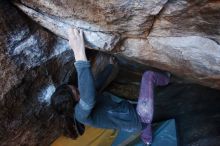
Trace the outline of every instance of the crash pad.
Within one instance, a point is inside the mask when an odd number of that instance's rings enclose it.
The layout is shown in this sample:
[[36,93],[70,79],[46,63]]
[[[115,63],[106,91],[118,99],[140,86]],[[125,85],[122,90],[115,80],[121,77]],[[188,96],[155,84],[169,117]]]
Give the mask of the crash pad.
[[117,131],[115,130],[103,129],[95,128],[87,126],[86,127],[85,132],[83,135],[79,137],[75,140],[62,136],[61,136],[50,145],[53,146],[111,146],[113,141],[115,138],[117,134]]

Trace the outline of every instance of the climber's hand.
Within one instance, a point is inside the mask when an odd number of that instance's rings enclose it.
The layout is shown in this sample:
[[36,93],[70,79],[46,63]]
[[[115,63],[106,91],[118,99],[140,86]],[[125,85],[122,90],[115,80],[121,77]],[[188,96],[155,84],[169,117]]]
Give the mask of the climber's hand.
[[85,52],[85,48],[84,43],[83,34],[82,30],[78,30],[73,28],[70,28],[68,31],[69,44],[73,51],[74,51],[75,59],[76,61],[83,60],[81,61],[85,61],[87,60]]

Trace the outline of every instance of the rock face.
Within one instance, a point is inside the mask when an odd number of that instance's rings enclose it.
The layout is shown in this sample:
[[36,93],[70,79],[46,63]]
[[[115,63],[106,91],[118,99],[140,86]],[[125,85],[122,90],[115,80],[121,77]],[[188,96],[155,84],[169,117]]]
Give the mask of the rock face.
[[64,0],[61,2],[57,0],[52,0],[46,1],[40,0],[22,0],[14,3],[31,18],[46,28],[58,35],[67,38],[66,31],[69,27],[76,27],[84,30],[87,43],[87,47],[104,51],[109,51],[126,56],[136,61],[161,69],[166,70],[180,77],[184,78],[193,82],[215,88],[220,89],[220,44],[220,27],[219,23],[220,17],[220,1],[202,0],[197,1],[181,0],[149,0],[134,0],[128,1],[120,0],[100,1],[92,0],[74,1]]
[[47,145],[60,135],[56,116],[50,107],[50,96],[56,88],[54,87],[66,81],[63,78],[67,71],[65,68],[68,67],[68,72],[74,72],[73,63],[66,63],[69,61],[74,60],[71,52],[61,55],[63,53],[68,49],[66,41],[59,38],[41,28],[32,22],[23,14],[14,7],[7,1],[1,1],[0,4],[0,61],[0,80],[1,78],[0,86],[0,105],[1,109],[0,114],[0,139],[1,145],[9,146],[16,145]]
[[[16,0],[12,1],[2,0],[0,4],[0,95],[0,142],[3,146],[26,145],[48,145],[60,135],[59,123],[56,115],[50,106],[50,96],[58,85],[65,83],[75,83],[75,70],[73,64],[74,56],[68,45],[66,30],[70,27],[83,28],[87,48],[104,51],[108,53],[89,51],[88,56],[92,59],[93,71],[100,70],[100,66],[109,60],[112,54],[117,57],[120,69],[119,75],[107,90],[119,96],[135,100],[138,96],[141,74],[147,69],[160,69],[169,71],[173,73],[174,83],[164,88],[157,89],[154,121],[159,121],[171,118],[176,119],[178,133],[180,137],[178,138],[180,146],[191,145],[200,145],[209,146],[220,145],[219,140],[219,117],[220,91],[196,85],[181,83],[185,80],[215,88],[220,90],[220,28],[219,24],[220,18],[220,2],[216,0],[201,0],[197,1],[183,0],[111,0],[107,1],[97,0],[80,0],[76,1],[62,0]],[[176,76],[183,79],[175,79]]]

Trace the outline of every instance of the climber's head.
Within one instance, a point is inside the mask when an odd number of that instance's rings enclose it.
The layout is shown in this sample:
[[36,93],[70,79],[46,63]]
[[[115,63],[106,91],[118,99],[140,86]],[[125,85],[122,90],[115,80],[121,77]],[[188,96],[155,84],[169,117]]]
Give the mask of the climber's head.
[[74,86],[65,84],[60,86],[59,86],[53,94],[51,98],[51,105],[52,107],[56,112],[59,116],[60,120],[60,125],[63,131],[63,133],[64,135],[72,138],[75,139],[84,132],[84,126],[78,122],[76,120],[74,117],[74,110],[75,106],[79,100],[79,94],[78,90]]
[[63,84],[56,88],[56,89],[51,98],[51,102],[52,106],[56,111],[59,114],[68,114],[73,112],[75,106],[79,100],[79,93],[77,88],[71,85],[65,84]]

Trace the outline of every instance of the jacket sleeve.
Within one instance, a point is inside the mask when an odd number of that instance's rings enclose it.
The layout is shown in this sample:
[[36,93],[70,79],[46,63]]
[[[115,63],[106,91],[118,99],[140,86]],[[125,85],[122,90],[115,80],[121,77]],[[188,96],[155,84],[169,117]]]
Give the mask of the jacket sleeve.
[[76,105],[75,110],[75,118],[80,122],[84,124],[91,124],[92,122],[91,117],[91,113],[95,105],[96,100],[95,99],[95,90],[94,79],[91,70],[91,66],[89,61],[77,61],[74,63],[77,71],[78,83],[78,87],[80,94],[80,100],[78,104]]

